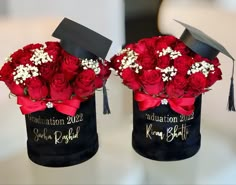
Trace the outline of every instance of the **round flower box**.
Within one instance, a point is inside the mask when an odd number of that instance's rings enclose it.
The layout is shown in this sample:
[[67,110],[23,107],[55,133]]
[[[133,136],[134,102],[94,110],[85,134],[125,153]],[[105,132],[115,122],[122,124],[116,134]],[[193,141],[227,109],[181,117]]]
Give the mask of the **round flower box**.
[[27,132],[28,139],[27,142],[28,155],[31,160],[36,163],[45,166],[56,167],[60,167],[69,166],[81,163],[91,158],[97,152],[98,148],[98,138],[96,126],[95,94],[86,101],[82,102],[79,108],[74,116],[70,116],[63,114],[59,112],[54,108],[48,108],[43,111],[39,111],[29,114],[25,115]]
[[171,109],[169,105],[161,105],[155,108],[151,108],[147,110],[143,111],[139,110],[138,104],[134,99],[133,104],[133,126],[132,141],[132,145],[135,151],[141,155],[147,158],[160,161],[169,161],[180,160],[188,158],[192,156],[197,153],[200,147],[201,139],[200,129],[201,113],[201,95],[195,100],[195,109],[192,114],[187,116],[179,114],[175,112]]

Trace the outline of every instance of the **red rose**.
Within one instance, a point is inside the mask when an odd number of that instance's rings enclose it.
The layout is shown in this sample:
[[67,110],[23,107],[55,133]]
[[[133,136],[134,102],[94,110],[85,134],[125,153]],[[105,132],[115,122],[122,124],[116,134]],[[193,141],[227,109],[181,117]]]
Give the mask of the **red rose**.
[[130,43],[126,45],[125,48],[125,49],[129,49],[128,48],[132,50],[134,50],[136,44],[134,43]]
[[145,38],[138,41],[137,45],[141,45],[144,44],[146,49],[155,48],[156,45],[160,37],[154,37],[150,38]]
[[25,45],[27,46],[23,47],[23,51],[24,50],[32,51],[32,50],[41,48],[43,45],[38,43],[37,44],[33,44]]
[[[12,61],[16,64],[23,64],[23,65],[27,64],[31,64],[33,62],[29,60],[31,59],[30,58],[33,56],[33,52],[30,50],[26,50],[20,49],[16,51],[11,55]],[[28,46],[26,47],[30,47],[32,46]]]
[[155,55],[155,54],[157,50],[157,44],[159,44],[160,37],[153,37],[151,38],[146,38],[139,40],[137,44],[133,45],[136,47],[134,49],[137,53],[142,54],[140,53],[145,53],[149,52],[151,55]]
[[48,94],[48,89],[47,87],[39,77],[34,77],[27,80],[27,87],[28,93],[31,99],[36,100],[40,100],[46,98]]
[[66,79],[64,74],[60,73],[53,75],[53,77],[50,86],[50,95],[53,100],[63,100],[70,99],[70,98],[72,94],[72,88],[69,83]]
[[156,43],[156,47],[155,45],[156,51],[162,51],[162,49],[166,49],[167,47],[171,47],[171,45],[173,45],[177,42],[177,38],[174,37],[174,36],[168,35],[170,36],[163,36],[159,37],[158,41]]
[[168,47],[170,46],[165,42],[163,41],[159,41],[157,45],[156,46],[156,51],[157,51],[161,52],[162,50],[167,48]]
[[142,39],[136,44],[135,44],[133,49],[136,53],[145,55],[149,55],[149,57],[156,57],[157,53],[157,49],[156,46],[158,42],[159,37],[151,37],[153,38],[148,38]]
[[209,87],[212,86],[215,82],[222,79],[222,74],[221,70],[217,67],[216,66],[214,72],[210,72],[208,75],[207,80],[207,85],[205,86]]
[[140,77],[141,82],[143,86],[145,92],[151,95],[156,95],[162,91],[163,91],[164,87],[164,82],[162,80],[162,76],[160,71],[158,70],[144,70]]
[[174,62],[174,66],[177,70],[177,73],[182,75],[186,75],[188,70],[189,70],[194,62],[194,61],[191,57],[184,55],[185,56],[181,56],[175,59]]
[[13,81],[10,82],[10,81],[6,82],[5,83],[11,92],[13,94],[17,96],[24,96],[25,95],[24,88],[22,85],[18,85]]
[[140,89],[141,86],[138,80],[138,78],[135,72],[130,69],[131,68],[127,68],[122,71],[122,75],[121,76],[123,80],[123,84],[127,86],[131,89],[135,91],[136,90]]
[[17,61],[16,59],[16,63],[24,65],[29,64],[30,64],[33,62],[31,61],[30,60],[33,54],[31,51],[23,51],[22,55],[20,58],[19,57]]
[[108,62],[107,61],[103,61],[104,64],[102,64],[102,61],[99,61],[99,64],[100,72],[97,76],[95,80],[95,88],[101,88],[103,85],[103,80],[106,81],[110,75],[111,73],[110,69],[109,68]]
[[20,60],[18,59],[21,58],[23,55],[24,57],[24,51],[21,49],[20,49],[16,51],[11,55],[12,61],[13,61],[17,63],[20,63],[16,61]]
[[12,82],[13,80],[13,75],[14,67],[12,66],[12,62],[8,62],[4,63],[4,64],[0,71],[0,80],[5,82],[9,81]]
[[208,62],[211,64],[212,64],[216,67],[220,66],[220,63],[218,58],[216,57],[212,60]]
[[62,49],[59,43],[57,42],[46,42],[45,45],[46,43],[46,48],[43,50],[48,53],[49,56],[53,58],[52,59],[53,61],[57,61],[59,56],[60,56],[60,53]]
[[58,63],[56,62],[47,62],[49,63],[45,63],[39,66],[39,69],[40,75],[45,81],[50,82],[54,74],[57,72],[58,68]]
[[11,55],[12,61],[16,64],[23,64],[23,65],[27,64],[32,63],[30,60],[31,56],[32,58],[33,53],[31,51],[19,49],[20,50],[18,50]]
[[179,98],[183,96],[185,92],[185,88],[187,87],[188,83],[187,79],[183,76],[178,75],[176,76],[175,76],[173,80],[169,82],[166,88],[166,92],[170,98]]
[[101,61],[99,61],[99,63],[100,73],[98,75],[103,77],[105,80],[108,79],[109,75],[110,77],[111,72],[109,68],[109,62],[104,60],[103,62]]
[[190,51],[188,47],[182,42],[178,42],[174,48],[173,49],[180,52],[182,55],[188,55],[189,52],[190,54]]
[[121,60],[128,54],[124,53],[123,54],[117,55],[115,55],[110,59],[111,63],[110,64],[111,68],[115,69],[113,70],[119,70],[117,71],[121,70],[119,68],[121,65]]
[[192,96],[197,96],[204,92],[205,92],[205,88],[207,84],[206,84],[207,82],[205,76],[200,72],[196,72],[198,73],[195,73],[191,75],[190,74],[189,81],[188,94]]
[[0,71],[0,80],[5,82],[5,83],[11,92],[13,94],[17,96],[21,96],[24,95],[24,89],[21,85],[17,85],[13,80],[13,74],[14,70],[12,66],[13,65],[12,62],[8,62],[4,64]]
[[138,56],[137,63],[142,66],[144,70],[154,69],[156,64],[156,60],[157,54],[156,50],[155,45],[157,41],[157,37],[152,37],[154,38],[149,38],[141,39],[138,43],[133,45],[132,49],[137,53],[138,53]]
[[185,91],[183,90],[185,89],[176,88],[176,86],[174,84],[170,83],[166,86],[166,93],[167,93],[169,98],[179,98],[183,96]]
[[64,52],[64,56],[63,57],[61,66],[61,70],[65,75],[65,77],[68,81],[73,79],[76,75],[78,73],[78,69],[80,64],[80,60],[76,57],[71,55]]
[[170,65],[170,57],[167,55],[163,56],[162,56],[158,58],[157,63],[157,67],[162,68],[160,69],[164,69]]
[[173,81],[170,82],[173,83],[175,87],[181,89],[185,89],[188,84],[188,79],[184,76],[180,75],[176,75],[173,80]]
[[46,44],[46,45],[48,49],[60,49],[61,47],[59,42],[49,41],[44,43]]
[[[125,48],[129,48],[135,51],[136,53],[141,54],[147,52],[148,50],[146,42],[146,39],[143,39],[141,40],[137,43],[136,44],[132,44]],[[150,45],[149,47],[151,47]]]
[[95,89],[95,81],[96,77],[95,73],[92,69],[88,69],[83,71],[76,77],[74,84],[74,90],[75,94],[79,97],[86,97],[94,93]]
[[162,41],[166,43],[168,44],[166,45],[170,45],[168,46],[173,45],[177,42],[178,42],[178,39],[175,37],[171,35],[166,35],[164,36],[158,37],[160,38],[159,42],[161,40]]
[[137,63],[142,66],[142,67],[144,70],[155,69],[156,60],[154,56],[147,52],[147,53],[140,54],[138,57]]
[[[96,88],[101,88],[103,85],[103,79],[104,78],[100,77],[97,76],[94,83],[95,83],[95,88],[98,89]],[[105,78],[104,81],[106,81]]]

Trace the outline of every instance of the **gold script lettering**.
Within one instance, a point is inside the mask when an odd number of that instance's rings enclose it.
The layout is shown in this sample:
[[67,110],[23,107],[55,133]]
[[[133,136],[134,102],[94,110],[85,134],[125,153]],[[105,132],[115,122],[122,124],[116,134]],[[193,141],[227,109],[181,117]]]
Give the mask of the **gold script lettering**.
[[64,134],[60,131],[56,131],[54,132],[55,144],[59,144],[65,142],[63,143],[67,144],[71,141],[77,138],[79,138],[80,126],[78,126],[74,132],[74,129],[72,128],[69,129],[67,134],[66,135],[62,135]]
[[161,140],[163,140],[165,135],[164,136],[163,132],[155,131],[153,131],[152,126],[154,125],[151,124],[147,125],[146,123],[146,138],[148,138],[152,140],[152,136],[159,136]]
[[34,135],[35,133],[34,141],[37,142],[41,139],[44,140],[52,140],[52,137],[49,133],[47,136],[47,128],[45,128],[43,129],[43,133],[41,133],[40,134],[39,129],[35,128],[33,130]]
[[179,138],[182,140],[187,140],[187,139],[189,132],[188,126],[185,124],[180,125],[182,126],[176,125],[173,127],[171,127],[167,128],[165,132],[156,130],[153,130],[153,125],[151,124],[146,124],[146,138],[152,140],[154,136],[156,136],[160,137],[161,140],[165,140],[167,142],[172,142],[174,139]]
[[166,140],[167,142],[171,142],[176,138],[181,137],[182,140],[186,140],[189,132],[188,129],[189,126],[186,126],[186,124],[182,124],[180,128],[178,125],[176,125],[173,127],[169,127],[167,130],[166,136]]

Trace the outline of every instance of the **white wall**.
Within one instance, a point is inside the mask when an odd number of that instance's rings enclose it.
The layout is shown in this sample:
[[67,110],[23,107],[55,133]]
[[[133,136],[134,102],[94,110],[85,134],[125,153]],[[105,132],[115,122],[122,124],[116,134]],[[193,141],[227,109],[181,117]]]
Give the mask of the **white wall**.
[[124,42],[124,7],[123,0],[8,0],[8,17],[13,19],[17,18],[28,19],[35,18],[39,18],[54,19],[52,18],[61,19],[67,17],[87,27],[88,27],[113,40],[113,44],[109,54],[110,55],[118,50]]

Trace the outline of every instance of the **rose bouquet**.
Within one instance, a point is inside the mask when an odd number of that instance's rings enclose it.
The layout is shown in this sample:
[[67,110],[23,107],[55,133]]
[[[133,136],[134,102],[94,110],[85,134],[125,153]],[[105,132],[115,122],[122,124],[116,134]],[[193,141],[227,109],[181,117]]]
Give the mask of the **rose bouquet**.
[[111,40],[88,28],[65,17],[60,23],[52,34],[52,36],[60,40],[60,42],[46,42],[42,44],[30,44],[16,51],[7,58],[3,66],[0,70],[0,81],[4,82],[10,90],[10,94],[17,97],[17,102],[20,106],[21,112],[25,115],[25,119],[27,134],[27,149],[29,158],[37,164],[52,167],[60,167],[69,166],[81,163],[89,159],[95,155],[99,147],[97,128],[95,91],[102,87],[103,97],[103,113],[106,114],[110,113],[107,94],[105,84],[111,72],[109,68],[108,63],[105,59],[112,42]]
[[65,51],[58,42],[47,42],[44,44],[30,44],[18,50],[12,54],[6,60],[6,62],[0,70],[0,80],[4,82],[10,90],[11,93],[17,97],[17,103],[21,106],[20,108],[23,114],[27,114],[38,111],[42,111],[48,108],[55,108],[57,111],[67,115],[74,116],[77,110],[80,106],[80,103],[88,99],[94,94],[96,89],[101,88],[109,76],[110,75],[110,71],[106,61],[101,59],[81,59],[74,56]]
[[[124,84],[133,90],[133,121],[132,146],[137,153],[147,158],[160,161],[169,161],[186,159],[196,154],[200,148],[201,142],[200,124],[201,122],[201,106],[202,94],[210,90],[211,86],[217,81],[222,79],[222,73],[220,67],[220,62],[216,56],[220,52],[226,55],[234,61],[233,57],[229,53],[221,44],[214,40],[198,29],[184,23],[176,21],[185,27],[185,31],[181,34],[180,40],[170,35],[142,39],[135,43],[126,45],[120,52],[111,58],[111,67],[121,78]],[[233,69],[232,73],[228,103],[228,110],[235,111],[234,103],[233,88]]]
[[189,49],[183,42],[173,36],[161,36],[157,37],[142,39],[136,43],[132,44],[129,44],[117,54],[111,58],[111,67],[122,79],[124,84],[134,91],[134,98],[138,103],[139,109],[142,111],[156,107],[162,104],[169,104],[172,110],[180,114],[187,115],[191,115],[194,110],[194,103],[196,97],[209,90],[212,85],[218,80],[222,80],[222,74],[219,65],[220,65],[219,61],[216,57],[212,60],[203,57]]
[[105,83],[110,74],[110,71],[106,61],[102,59],[80,58],[70,54],[64,50],[59,42],[47,42],[44,44],[30,44],[18,50],[8,57],[0,72],[0,80],[4,82],[10,90],[10,94],[17,96],[17,102],[20,106],[21,111],[25,116],[28,140],[27,141],[28,156],[34,162],[43,166],[56,167],[71,166],[85,161],[91,158],[98,151],[98,136],[96,126],[96,115],[95,90],[104,86]]

